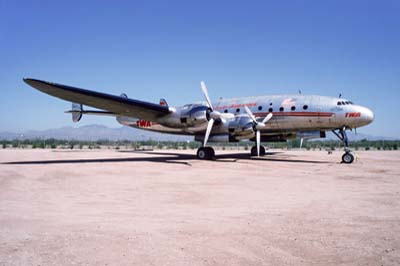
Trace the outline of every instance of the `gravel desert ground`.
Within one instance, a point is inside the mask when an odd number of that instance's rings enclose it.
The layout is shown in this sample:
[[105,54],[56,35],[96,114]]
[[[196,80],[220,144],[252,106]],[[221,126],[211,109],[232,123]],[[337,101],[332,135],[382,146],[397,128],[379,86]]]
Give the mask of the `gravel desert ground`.
[[199,161],[194,158],[195,151],[166,151],[140,152],[105,150],[88,151],[34,150],[0,150],[0,265],[302,265],[400,265],[400,151],[364,151],[358,153],[358,161],[350,166],[339,163],[342,152],[336,151],[329,155],[324,151],[276,151],[262,158],[250,159],[246,152],[229,151],[217,151],[218,157],[216,161]]

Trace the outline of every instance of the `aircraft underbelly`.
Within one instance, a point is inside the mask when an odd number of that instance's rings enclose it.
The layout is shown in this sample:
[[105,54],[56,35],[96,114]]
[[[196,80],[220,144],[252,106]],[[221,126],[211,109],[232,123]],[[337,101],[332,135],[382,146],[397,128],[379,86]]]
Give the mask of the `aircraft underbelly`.
[[313,117],[296,117],[284,116],[278,117],[280,116],[275,116],[268,125],[264,131],[268,132],[271,131],[296,131],[300,129],[303,130],[309,130],[329,128],[330,126],[330,117],[321,117],[317,116]]

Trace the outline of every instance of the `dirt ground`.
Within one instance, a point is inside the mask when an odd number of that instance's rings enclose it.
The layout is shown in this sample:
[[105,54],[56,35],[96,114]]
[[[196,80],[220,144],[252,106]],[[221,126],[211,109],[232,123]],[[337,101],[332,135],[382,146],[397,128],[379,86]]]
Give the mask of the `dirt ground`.
[[300,151],[272,152],[261,159],[250,159],[246,152],[216,151],[219,156],[216,161],[199,161],[194,158],[195,151],[156,151],[152,152],[108,151],[0,150],[0,265],[301,265],[400,265],[400,151],[367,151],[358,153],[358,161],[350,166],[339,163],[342,152],[336,151],[330,155],[323,151]]

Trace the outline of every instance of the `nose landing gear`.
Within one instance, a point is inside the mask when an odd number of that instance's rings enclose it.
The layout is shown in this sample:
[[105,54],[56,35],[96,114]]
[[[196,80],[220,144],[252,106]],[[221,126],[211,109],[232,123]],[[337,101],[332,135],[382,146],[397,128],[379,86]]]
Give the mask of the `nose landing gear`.
[[342,163],[350,164],[353,163],[354,159],[354,156],[352,152],[349,148],[348,146],[349,146],[348,138],[346,132],[346,127],[342,127],[344,128],[338,129],[338,133],[334,130],[331,131],[343,142],[343,143],[345,147],[345,149],[344,147],[345,152],[342,156]]

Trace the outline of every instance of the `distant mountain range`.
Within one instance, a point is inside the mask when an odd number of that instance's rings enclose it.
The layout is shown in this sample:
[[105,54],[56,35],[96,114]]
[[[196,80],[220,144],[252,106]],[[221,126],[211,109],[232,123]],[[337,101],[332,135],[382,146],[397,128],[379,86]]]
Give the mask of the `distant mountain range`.
[[[134,141],[143,140],[149,140],[149,139],[161,141],[182,141],[193,140],[193,137],[189,136],[183,136],[157,133],[123,126],[124,127],[111,128],[101,125],[93,124],[95,125],[90,125],[78,127],[71,127],[71,126],[59,128],[43,130],[31,130],[23,132],[0,132],[0,139],[3,140],[24,139],[45,138],[50,138],[70,140],[85,140],[92,141],[101,139],[105,139],[114,141],[119,140],[130,140]],[[354,132],[348,132],[349,139],[355,141],[364,139],[371,140],[395,140],[395,138],[368,135],[361,133],[356,134]],[[331,133],[328,133],[326,140],[335,140],[338,138]]]
[[[355,133],[354,131],[347,131],[347,134],[350,141],[359,141],[364,139],[372,141],[383,140],[398,140],[398,138],[394,138],[381,136],[376,136],[360,133],[359,132]],[[338,140],[338,138],[331,132],[327,132],[327,136],[326,136],[325,140]]]
[[174,141],[181,141],[192,140],[194,137],[158,133],[127,127],[126,126],[115,128],[111,128],[101,125],[93,124],[95,125],[90,125],[78,127],[70,127],[72,126],[43,130],[31,130],[17,133],[13,132],[0,132],[0,139],[5,140],[21,139],[50,138],[70,140],[81,140],[92,141],[101,139],[104,140],[110,140],[114,141],[119,140],[130,140],[134,141],[145,140]]

